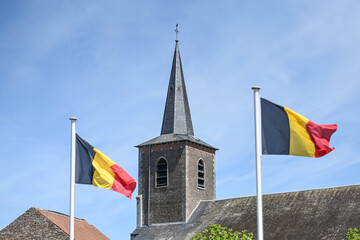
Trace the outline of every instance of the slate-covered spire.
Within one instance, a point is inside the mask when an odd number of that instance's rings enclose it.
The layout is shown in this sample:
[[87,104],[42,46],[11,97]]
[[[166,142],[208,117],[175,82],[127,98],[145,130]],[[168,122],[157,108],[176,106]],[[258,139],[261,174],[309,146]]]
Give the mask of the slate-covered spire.
[[194,135],[189,105],[186,90],[180,55],[178,41],[176,38],[176,43],[172,66],[165,108],[162,126],[161,135],[166,134],[179,134]]

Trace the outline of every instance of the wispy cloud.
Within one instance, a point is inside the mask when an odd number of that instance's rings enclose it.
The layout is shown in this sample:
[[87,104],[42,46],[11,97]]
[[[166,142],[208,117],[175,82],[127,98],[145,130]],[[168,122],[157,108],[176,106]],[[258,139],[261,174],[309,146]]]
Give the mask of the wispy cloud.
[[[0,192],[7,198],[0,198],[0,229],[32,206],[68,213],[69,199],[69,116],[79,117],[77,128],[80,135],[100,149],[136,178],[138,159],[136,145],[157,136],[160,132],[175,39],[174,25],[180,23],[180,47],[187,89],[196,136],[220,149],[217,153],[217,198],[222,198],[255,195],[255,174],[252,85],[260,85],[262,96],[297,111],[317,123],[336,123],[340,125],[330,143],[337,148],[325,158],[316,159],[282,156],[263,156],[263,189],[265,193],[301,190],[360,183],[356,171],[360,166],[358,156],[360,105],[359,88],[359,44],[360,4],[356,1],[327,1],[326,5],[309,1],[277,1],[256,3],[233,1],[222,3],[215,1],[199,2],[185,1],[181,5],[169,2],[158,3],[110,1],[100,3],[77,0],[70,3],[34,1],[20,4],[3,0],[0,4],[0,107],[2,111],[0,118],[0,143],[2,147],[2,170]],[[76,214],[97,227],[112,239],[126,239],[135,227],[135,202],[115,193],[90,186],[77,185]]]

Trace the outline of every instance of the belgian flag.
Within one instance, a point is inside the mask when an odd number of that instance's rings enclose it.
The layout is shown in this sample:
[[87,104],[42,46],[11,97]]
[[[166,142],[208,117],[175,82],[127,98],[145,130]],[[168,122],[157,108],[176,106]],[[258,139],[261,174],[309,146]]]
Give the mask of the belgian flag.
[[262,154],[273,154],[292,155],[314,157],[320,157],[326,155],[334,149],[329,147],[329,144],[331,136],[337,129],[337,124],[329,125],[320,125],[312,122],[305,117],[285,107],[280,106],[265,99],[261,98],[261,110],[262,132]]
[[83,139],[76,133],[76,141],[75,182],[83,184],[91,184],[95,186],[103,188],[112,190],[120,193],[130,198],[131,199],[132,192],[136,189],[136,181],[126,172],[112,160],[102,153],[102,152],[95,148]]

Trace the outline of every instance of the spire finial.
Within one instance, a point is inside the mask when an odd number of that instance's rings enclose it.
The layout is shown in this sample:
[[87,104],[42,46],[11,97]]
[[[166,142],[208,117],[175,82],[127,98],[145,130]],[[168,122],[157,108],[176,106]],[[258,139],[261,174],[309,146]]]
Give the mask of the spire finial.
[[178,28],[178,24],[176,24],[176,30],[175,28],[176,36],[176,44],[179,40],[178,39],[178,35],[179,31]]

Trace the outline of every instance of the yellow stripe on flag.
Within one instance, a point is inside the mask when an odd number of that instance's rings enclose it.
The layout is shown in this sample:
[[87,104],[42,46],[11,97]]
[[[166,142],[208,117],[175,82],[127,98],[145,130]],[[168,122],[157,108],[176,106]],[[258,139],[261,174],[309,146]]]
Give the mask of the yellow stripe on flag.
[[100,151],[94,148],[93,150],[96,152],[92,165],[94,166],[95,170],[93,177],[93,185],[99,187],[107,189],[111,189],[113,184],[114,180],[115,173],[113,171],[110,167],[115,164],[115,162],[109,158]]
[[284,109],[288,115],[290,131],[290,136],[289,153],[290,155],[305,156],[315,157],[315,146],[307,130],[307,124],[310,120],[288,108],[284,107]]

